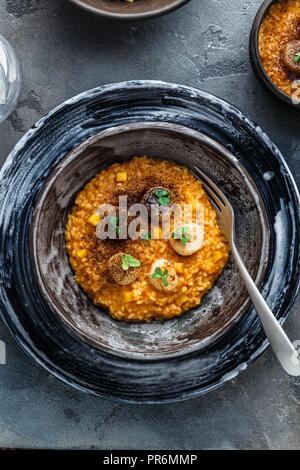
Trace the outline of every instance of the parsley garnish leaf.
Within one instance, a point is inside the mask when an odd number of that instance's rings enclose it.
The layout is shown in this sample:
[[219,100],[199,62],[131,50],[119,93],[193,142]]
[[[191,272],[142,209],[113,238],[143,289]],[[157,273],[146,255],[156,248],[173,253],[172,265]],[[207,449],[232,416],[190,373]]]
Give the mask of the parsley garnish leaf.
[[154,195],[157,196],[159,205],[163,205],[171,203],[170,202],[170,194],[167,190],[163,189],[159,189],[155,191],[154,190]]
[[300,59],[300,52],[299,52],[295,54],[294,58],[294,62],[297,63]]
[[117,217],[111,217],[109,220],[110,225],[115,229],[118,234],[120,233],[120,227],[119,229],[118,224],[119,218]]
[[122,255],[122,269],[126,271],[130,268],[128,267],[138,267],[141,265],[140,261],[134,258],[131,255],[127,254],[123,254],[125,255]]
[[142,239],[143,241],[147,241],[151,240],[151,232],[146,232],[142,234]]
[[167,287],[169,284],[167,280],[168,275],[168,271],[166,268],[163,273],[162,270],[160,267],[156,267],[158,268],[155,268],[155,272],[152,275],[152,279],[156,279],[161,278],[164,286]]
[[176,228],[174,232],[172,234],[172,238],[175,239],[180,239],[182,244],[184,245],[188,244],[186,243],[192,239],[192,235],[189,233],[190,229],[190,227],[188,226],[183,226],[185,227],[180,227]]

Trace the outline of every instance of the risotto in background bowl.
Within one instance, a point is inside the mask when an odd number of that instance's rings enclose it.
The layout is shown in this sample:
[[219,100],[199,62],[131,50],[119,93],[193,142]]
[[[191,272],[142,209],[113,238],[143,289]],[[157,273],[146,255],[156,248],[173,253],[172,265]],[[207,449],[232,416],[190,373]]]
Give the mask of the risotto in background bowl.
[[255,18],[251,31],[249,46],[250,58],[254,73],[266,90],[281,101],[292,106],[296,111],[300,109],[300,0],[265,0],[260,7]]
[[[38,286],[53,312],[81,338],[100,349],[121,356],[139,359],[166,358],[206,346],[222,335],[239,319],[249,306],[249,299],[234,263],[228,260],[228,248],[216,222],[215,215],[199,183],[189,171],[195,163],[213,179],[230,199],[236,214],[237,245],[251,275],[259,285],[266,269],[269,253],[269,229],[264,205],[254,182],[245,169],[227,149],[204,134],[176,124],[152,122],[140,122],[109,128],[86,140],[64,157],[50,175],[40,194],[34,213],[30,238],[31,256]],[[114,203],[114,197],[123,193],[139,194],[139,185],[130,180],[134,175],[141,182],[154,178],[149,186],[170,186],[172,194],[182,193],[190,200],[204,198],[210,219],[213,236],[202,256],[198,253],[186,259],[172,251],[167,240],[145,240],[131,241],[130,249],[116,248],[117,239],[109,241],[113,246],[110,255],[124,251],[143,259],[145,268],[141,267],[139,278],[130,286],[117,286],[109,281],[104,272],[94,270],[101,244],[96,245],[94,216],[100,199]],[[168,294],[149,288],[146,277],[152,262],[159,257],[169,259],[174,264],[181,292]],[[165,321],[131,323],[153,318],[172,318]],[[116,173],[126,173],[126,181],[116,182]],[[181,176],[175,180],[171,177],[172,171],[179,171]],[[136,155],[148,155],[140,159],[131,159]],[[128,299],[128,295],[135,295],[138,290],[137,298]],[[143,183],[142,192],[149,188]],[[215,256],[217,252],[222,253],[218,260]],[[137,252],[131,251],[134,242]],[[84,223],[92,216],[91,223]],[[110,311],[115,320],[107,312],[107,307]]]

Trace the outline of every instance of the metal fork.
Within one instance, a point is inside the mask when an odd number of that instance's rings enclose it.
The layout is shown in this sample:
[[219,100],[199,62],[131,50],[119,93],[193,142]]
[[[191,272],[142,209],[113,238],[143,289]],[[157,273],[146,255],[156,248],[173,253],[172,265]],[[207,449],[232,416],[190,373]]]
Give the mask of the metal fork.
[[296,376],[300,376],[300,358],[297,352],[267,304],[250,276],[238,251],[235,244],[235,222],[234,213],[231,205],[228,200],[222,192],[197,166],[193,166],[196,177],[201,180],[203,187],[207,193],[212,204],[216,211],[220,228],[228,240],[230,245],[232,254],[260,320],[274,352],[285,371],[291,375]]

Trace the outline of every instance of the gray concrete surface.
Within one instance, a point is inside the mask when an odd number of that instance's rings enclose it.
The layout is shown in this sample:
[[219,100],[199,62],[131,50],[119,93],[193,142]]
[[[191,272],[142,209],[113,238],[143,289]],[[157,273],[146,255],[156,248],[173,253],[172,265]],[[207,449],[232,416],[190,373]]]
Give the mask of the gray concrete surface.
[[[139,23],[121,24],[104,22],[77,9],[66,0],[0,0],[0,33],[8,38],[22,60],[24,71],[24,84],[19,105],[8,120],[0,125],[0,162],[3,163],[10,150],[26,130],[39,118],[55,106],[78,92],[109,82],[133,79],[159,79],[196,86],[226,99],[250,115],[270,136],[282,151],[299,183],[300,175],[299,113],[288,109],[275,102],[258,84],[251,69],[248,57],[248,37],[252,22],[261,0],[193,0],[182,9],[166,17]],[[300,449],[300,380],[288,377],[281,369],[269,350],[237,378],[220,389],[204,397],[177,404],[148,406],[120,404],[77,392],[50,376],[23,353],[17,346],[4,327],[0,324],[0,340],[5,341],[7,350],[7,365],[0,365],[0,447],[55,448],[152,449]],[[300,339],[300,301],[286,324],[286,330],[292,339]]]

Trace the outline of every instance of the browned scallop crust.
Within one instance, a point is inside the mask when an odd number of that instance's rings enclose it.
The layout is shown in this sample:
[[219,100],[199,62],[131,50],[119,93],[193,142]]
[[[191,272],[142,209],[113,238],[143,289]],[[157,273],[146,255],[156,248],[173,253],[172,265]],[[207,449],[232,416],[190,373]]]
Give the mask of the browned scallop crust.
[[[94,177],[77,196],[66,226],[66,246],[70,262],[75,274],[75,279],[96,305],[105,307],[114,318],[127,321],[149,321],[154,318],[163,319],[174,317],[189,309],[199,305],[203,296],[212,286],[227,262],[229,254],[227,241],[218,227],[216,215],[200,182],[185,168],[169,161],[152,159],[147,157],[136,157],[127,162],[114,164]],[[137,202],[141,202],[144,194],[152,187],[166,187],[170,189],[177,204],[204,204],[204,245],[198,252],[188,257],[181,257],[171,247],[168,239],[146,240],[100,240],[96,234],[96,227],[87,221],[102,203],[117,205],[119,195],[128,195],[128,206]],[[140,261],[141,265],[136,279],[129,285],[121,285],[112,281],[109,265],[111,257],[121,253],[129,254]],[[161,258],[167,259],[175,269],[178,279],[178,284],[174,292],[163,292],[154,288],[149,281],[149,272],[154,261]],[[116,182],[117,172],[127,172],[127,180],[123,182]]]
[[300,60],[296,61],[295,60],[296,54],[300,54],[300,40],[293,40],[286,44],[283,50],[283,55],[282,59],[284,64],[289,71],[296,74],[300,74]]
[[139,267],[129,267],[126,271],[122,267],[122,258],[126,253],[119,253],[114,255],[109,259],[108,264],[108,268],[112,279],[116,284],[123,285],[129,285],[138,277],[139,271]]

